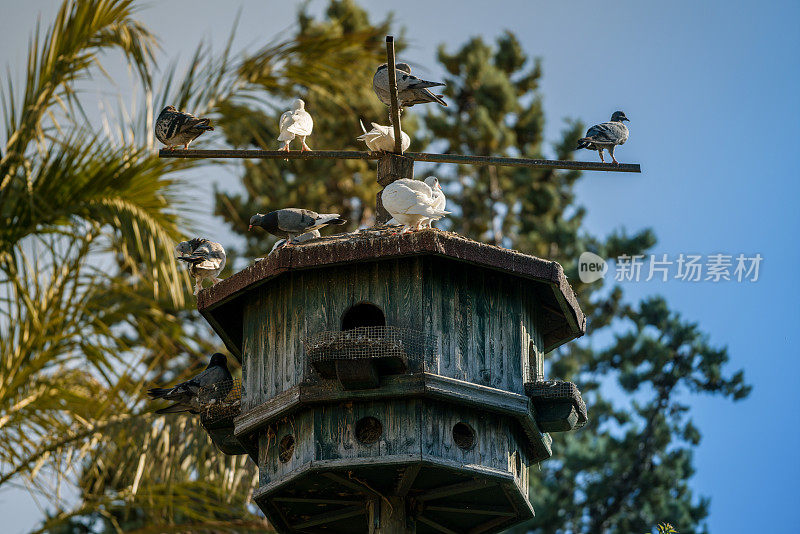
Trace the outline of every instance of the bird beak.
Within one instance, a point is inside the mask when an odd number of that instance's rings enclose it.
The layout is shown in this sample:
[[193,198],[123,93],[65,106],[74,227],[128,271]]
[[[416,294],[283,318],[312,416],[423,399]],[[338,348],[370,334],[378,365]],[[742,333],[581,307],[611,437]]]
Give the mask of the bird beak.
[[627,121],[630,122],[628,118],[626,116],[625,118],[624,116],[623,121]]

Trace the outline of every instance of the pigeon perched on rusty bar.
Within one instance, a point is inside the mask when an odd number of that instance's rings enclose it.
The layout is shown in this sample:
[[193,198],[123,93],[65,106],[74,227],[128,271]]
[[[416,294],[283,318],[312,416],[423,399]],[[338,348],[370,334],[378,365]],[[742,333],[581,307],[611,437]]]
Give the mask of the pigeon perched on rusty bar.
[[[359,121],[362,129],[364,133],[355,139],[364,141],[370,151],[375,152],[394,152],[395,148],[394,130],[392,126],[384,126],[373,122],[371,131],[367,131],[361,121]],[[410,146],[410,137],[406,133],[401,131],[401,143],[402,151],[405,152]]]
[[[292,244],[298,244],[302,243],[321,237],[320,231],[315,229],[305,233],[298,236],[292,240]],[[286,244],[286,239],[279,239],[273,246],[269,254],[282,247]]]
[[295,99],[292,109],[283,113],[280,119],[279,124],[280,133],[278,139],[284,143],[283,147],[279,150],[289,151],[290,142],[295,139],[295,136],[299,137],[301,142],[301,151],[312,151],[305,142],[306,137],[310,136],[313,130],[313,120],[311,116],[305,109],[305,105],[304,101],[300,99]]
[[232,389],[233,379],[227,367],[227,361],[225,355],[216,352],[211,358],[210,362],[204,370],[193,378],[170,388],[151,388],[147,393],[152,399],[164,399],[174,403],[170,406],[157,410],[157,414],[186,412],[197,414],[203,410],[205,404],[210,404],[218,400],[223,401]]
[[172,150],[176,146],[183,145],[184,149],[188,149],[189,143],[204,133],[205,131],[214,130],[210,123],[210,119],[206,118],[197,118],[189,113],[178,111],[175,107],[170,105],[163,109],[156,120],[155,125],[155,134],[157,139],[168,147],[167,149]]
[[592,150],[597,150],[600,156],[601,162],[604,162],[603,150],[607,149],[612,158],[613,164],[619,164],[614,155],[615,146],[624,144],[627,140],[629,136],[629,131],[624,122],[629,120],[623,111],[615,111],[612,115],[610,121],[595,125],[588,129],[585,137],[578,140],[577,150],[584,148]]
[[[407,63],[395,63],[398,98],[398,106],[402,108],[424,103],[435,102],[443,106],[447,106],[441,95],[433,94],[428,88],[446,85],[444,83],[427,81],[410,74],[411,68]],[[390,95],[388,69],[388,65],[384,63],[378,67],[373,78],[373,90],[384,105],[390,106]]]
[[211,279],[214,284],[220,281],[217,277],[226,265],[226,252],[220,243],[213,242],[205,238],[196,238],[179,243],[175,249],[175,255],[177,259],[188,264],[190,275],[195,278],[195,285],[194,294],[197,295],[202,288],[202,280]]
[[[441,197],[435,196],[432,188],[428,183],[413,179],[399,179],[386,186],[383,191],[381,197],[384,207],[392,216],[396,222],[403,225],[403,233],[413,226],[416,231],[421,228],[423,224],[441,218],[450,213],[443,209],[443,201]],[[430,177],[432,185],[438,186],[438,180],[434,177]]]
[[332,224],[339,225],[345,224],[347,220],[340,218],[340,214],[320,214],[311,210],[296,208],[285,208],[265,214],[257,214],[252,216],[249,222],[249,230],[257,226],[276,236],[288,239],[284,246],[289,246],[297,236]]

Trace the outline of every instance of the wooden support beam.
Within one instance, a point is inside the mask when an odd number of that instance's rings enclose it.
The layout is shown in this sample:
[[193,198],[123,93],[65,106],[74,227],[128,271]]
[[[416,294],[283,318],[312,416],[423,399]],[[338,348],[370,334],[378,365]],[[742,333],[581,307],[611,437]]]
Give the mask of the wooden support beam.
[[364,503],[360,500],[346,500],[326,499],[291,497],[276,497],[271,500],[277,502],[297,503],[314,504],[318,504],[350,506]]
[[[406,152],[402,156],[417,161],[478,165],[512,166],[551,169],[640,173],[641,169],[639,164],[619,164],[562,160],[550,160],[481,156]],[[362,151],[311,151],[301,152],[297,151],[237,150],[225,150],[177,149],[173,150],[161,149],[158,157],[167,158],[204,159],[350,159],[379,160],[386,155]]]
[[416,501],[423,502],[438,499],[468,492],[485,487],[489,485],[495,485],[491,482],[483,479],[477,479],[475,480],[453,484],[428,491],[421,495],[416,497]]
[[370,497],[382,498],[381,495],[361,484],[345,478],[335,473],[329,472],[323,472],[321,475],[341,485],[358,492]]
[[386,36],[387,62],[389,82],[390,100],[390,118],[393,128],[396,154],[402,154],[402,141],[400,119],[399,100],[397,88],[396,73],[396,63],[393,36]]
[[463,514],[467,514],[488,515],[506,517],[516,517],[516,512],[509,511],[501,507],[483,505],[479,508],[474,508],[475,504],[469,503],[456,503],[449,506],[437,506],[435,505],[425,506],[425,510]]
[[498,517],[475,527],[469,531],[469,534],[481,534],[492,530],[509,521],[507,517]]
[[427,525],[440,532],[447,534],[458,534],[457,532],[450,529],[430,519],[423,516],[418,516],[417,519],[420,522]]
[[394,495],[400,497],[405,497],[411,488],[421,468],[422,464],[421,463],[417,463],[408,466],[404,470],[400,480],[395,488]]
[[307,520],[299,523],[293,524],[290,528],[298,530],[320,525],[365,514],[367,510],[364,503],[343,509],[314,516]]

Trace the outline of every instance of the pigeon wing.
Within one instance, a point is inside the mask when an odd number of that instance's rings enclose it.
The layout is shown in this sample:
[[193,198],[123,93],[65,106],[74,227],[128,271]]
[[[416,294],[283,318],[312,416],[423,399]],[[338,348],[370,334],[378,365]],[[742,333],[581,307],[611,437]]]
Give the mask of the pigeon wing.
[[609,122],[592,126],[587,132],[585,138],[595,143],[604,144],[622,144],[626,139],[623,130],[617,123]]
[[293,121],[292,119],[293,111],[285,111],[281,116],[279,123],[279,127],[280,133],[278,139],[280,141],[288,141],[293,140],[294,136],[288,129],[291,125]]
[[225,254],[221,246],[217,243],[207,242],[197,248],[189,255],[185,255],[178,258],[191,264],[198,268],[211,270],[222,269],[225,264]]
[[278,228],[284,232],[299,233],[303,233],[309,228],[314,226],[315,222],[319,215],[315,212],[311,210],[291,208],[287,208],[279,211],[278,216]]
[[398,90],[413,89],[423,89],[431,87],[443,86],[447,84],[439,82],[434,82],[423,80],[411,74],[403,73],[399,70],[398,74],[401,73],[397,80]]
[[291,123],[287,127],[287,131],[300,136],[307,136],[311,135],[313,128],[313,119],[309,113],[303,110],[296,110],[291,117]]

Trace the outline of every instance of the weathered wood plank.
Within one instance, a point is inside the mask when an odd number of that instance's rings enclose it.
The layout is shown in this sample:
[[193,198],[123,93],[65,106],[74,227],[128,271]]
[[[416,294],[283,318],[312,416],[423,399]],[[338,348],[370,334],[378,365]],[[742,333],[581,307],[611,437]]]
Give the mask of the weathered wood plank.
[[496,483],[483,479],[475,479],[475,480],[454,484],[427,491],[416,497],[416,501],[425,502],[453,496],[484,488],[491,485],[495,485]]
[[366,514],[366,507],[364,503],[359,504],[359,505],[339,510],[313,516],[308,520],[291,525],[291,529],[303,529],[349,518]]

